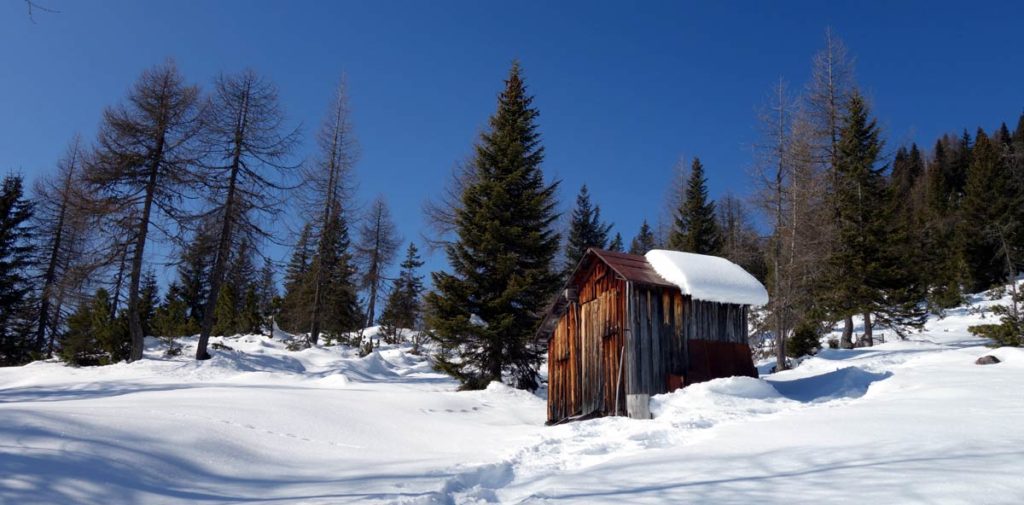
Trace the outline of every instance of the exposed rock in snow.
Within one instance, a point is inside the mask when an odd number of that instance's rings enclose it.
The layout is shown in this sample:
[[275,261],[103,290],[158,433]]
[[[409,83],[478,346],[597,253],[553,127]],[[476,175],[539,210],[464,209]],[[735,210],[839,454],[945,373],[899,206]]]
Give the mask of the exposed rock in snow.
[[995,364],[1000,363],[1000,360],[994,356],[990,355],[986,355],[978,358],[975,362],[976,365],[984,365]]

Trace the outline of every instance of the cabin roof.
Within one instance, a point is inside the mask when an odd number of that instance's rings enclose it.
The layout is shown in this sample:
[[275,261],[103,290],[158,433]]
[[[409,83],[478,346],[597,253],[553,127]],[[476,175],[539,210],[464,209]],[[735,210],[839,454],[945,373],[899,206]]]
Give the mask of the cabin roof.
[[667,250],[651,250],[645,256],[645,260],[659,276],[679,287],[682,293],[698,300],[743,305],[763,305],[768,303],[768,293],[764,286],[752,275],[738,265],[722,257]]
[[662,287],[677,287],[671,283],[657,273],[644,256],[591,248],[588,252],[599,258],[622,278],[627,281]]

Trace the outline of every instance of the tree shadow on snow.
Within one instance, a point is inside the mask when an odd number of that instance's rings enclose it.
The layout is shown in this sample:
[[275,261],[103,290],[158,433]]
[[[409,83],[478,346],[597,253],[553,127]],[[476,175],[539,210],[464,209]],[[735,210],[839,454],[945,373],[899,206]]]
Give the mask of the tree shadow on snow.
[[[203,446],[203,452],[172,446],[157,436],[127,435],[114,429],[106,431],[110,436],[75,436],[73,432],[105,433],[95,426],[75,423],[67,418],[8,410],[0,429],[0,503],[66,503],[89,504],[132,503],[350,503],[402,499],[431,499],[437,491],[373,492],[374,487],[388,488],[394,483],[410,484],[424,480],[427,490],[452,474],[419,474],[379,471],[337,478],[289,477],[286,466],[278,466],[282,471],[273,477],[261,476],[244,477],[245,468],[268,456],[229,440],[202,439],[196,442]],[[213,467],[201,458],[188,458],[203,453],[226,455],[239,462],[239,466]]]

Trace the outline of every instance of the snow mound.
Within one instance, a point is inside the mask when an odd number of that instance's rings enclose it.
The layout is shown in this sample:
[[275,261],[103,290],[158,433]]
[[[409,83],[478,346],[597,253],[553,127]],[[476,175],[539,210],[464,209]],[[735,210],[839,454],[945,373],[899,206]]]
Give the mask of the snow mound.
[[859,398],[867,392],[872,383],[892,377],[892,372],[875,373],[866,371],[858,367],[852,366],[813,376],[790,380],[770,380],[771,386],[783,396],[801,402],[824,402],[844,398]]
[[724,258],[676,251],[655,249],[648,252],[645,256],[657,274],[669,282],[678,285],[683,294],[690,295],[695,299],[716,302],[749,305],[763,305],[768,303],[768,294],[766,288],[752,275],[739,266]]

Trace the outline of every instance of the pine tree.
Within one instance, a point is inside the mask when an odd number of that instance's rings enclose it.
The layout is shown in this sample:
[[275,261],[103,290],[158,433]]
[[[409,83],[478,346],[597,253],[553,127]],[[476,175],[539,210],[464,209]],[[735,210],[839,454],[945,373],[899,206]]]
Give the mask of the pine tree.
[[637,235],[632,239],[629,251],[629,254],[642,255],[651,250],[656,248],[656,239],[653,232],[646,219],[643,222]]
[[394,282],[379,321],[385,336],[393,341],[402,341],[402,330],[410,329],[417,330],[419,326],[421,297],[423,289],[423,278],[417,274],[418,269],[425,263],[420,259],[415,243],[410,243],[405,257],[400,266],[401,270],[398,277]]
[[28,270],[32,265],[32,230],[29,223],[33,213],[33,205],[24,197],[23,180],[18,174],[4,177],[0,191],[0,366],[23,364],[40,355],[44,345],[33,332],[32,324],[34,320],[32,310],[31,287],[28,276]]
[[127,326],[127,316],[123,314],[116,317],[111,316],[111,303],[109,293],[104,289],[99,289],[93,298],[82,303],[68,321],[68,330],[62,342],[60,354],[63,361],[80,366],[106,365],[128,359],[132,350],[132,345]]
[[565,254],[564,276],[568,276],[577,265],[589,248],[605,249],[612,225],[601,221],[600,212],[600,207],[592,204],[587,186],[583,184],[576,198],[576,205],[572,213],[567,239]]
[[721,254],[722,242],[721,233],[715,218],[715,203],[708,198],[707,182],[702,164],[699,159],[695,158],[692,164],[683,203],[676,213],[674,227],[669,238],[669,246],[673,249],[700,254],[717,255]]
[[516,387],[530,390],[538,387],[536,368],[541,361],[541,351],[532,344],[538,315],[559,283],[552,263],[559,244],[559,237],[553,229],[556,184],[546,184],[541,168],[544,153],[536,123],[539,112],[533,107],[516,61],[512,67],[495,113],[477,145],[473,165],[476,175],[463,191],[459,207],[455,211],[457,240],[445,248],[452,271],[433,273],[434,291],[427,295],[428,323],[442,351],[436,357],[439,368],[457,378],[465,388],[482,388],[492,381],[501,381],[503,373],[508,373]]
[[617,232],[611,241],[607,246],[608,250],[616,252],[623,252],[624,248],[623,240],[621,234]]

